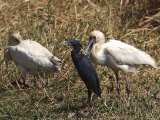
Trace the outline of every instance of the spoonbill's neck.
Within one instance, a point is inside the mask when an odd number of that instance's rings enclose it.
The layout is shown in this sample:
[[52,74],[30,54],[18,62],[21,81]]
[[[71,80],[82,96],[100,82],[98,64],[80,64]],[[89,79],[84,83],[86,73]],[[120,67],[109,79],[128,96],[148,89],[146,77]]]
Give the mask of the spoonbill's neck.
[[91,58],[95,64],[99,64],[103,65],[105,61],[105,58],[103,54],[104,50],[103,52],[103,43],[95,43],[92,48],[91,51],[91,55],[90,53]]
[[99,52],[101,50],[103,43],[95,43],[93,46],[92,51],[91,49],[91,54],[94,56],[96,56],[97,52]]
[[98,49],[102,47],[104,45],[102,44],[106,44],[102,42],[98,42],[93,45],[94,46]]

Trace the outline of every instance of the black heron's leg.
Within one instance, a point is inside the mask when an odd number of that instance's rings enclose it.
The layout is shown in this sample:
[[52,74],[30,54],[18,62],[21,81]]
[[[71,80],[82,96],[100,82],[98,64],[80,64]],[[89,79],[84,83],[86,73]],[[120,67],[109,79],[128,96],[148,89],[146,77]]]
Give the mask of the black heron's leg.
[[128,79],[128,76],[126,74],[126,91],[129,98],[130,92],[130,83]]
[[114,72],[115,74],[116,79],[117,83],[117,88],[118,96],[120,96],[120,81],[118,76],[118,72]]
[[88,102],[90,105],[91,102],[91,98],[92,92],[89,88],[88,91]]

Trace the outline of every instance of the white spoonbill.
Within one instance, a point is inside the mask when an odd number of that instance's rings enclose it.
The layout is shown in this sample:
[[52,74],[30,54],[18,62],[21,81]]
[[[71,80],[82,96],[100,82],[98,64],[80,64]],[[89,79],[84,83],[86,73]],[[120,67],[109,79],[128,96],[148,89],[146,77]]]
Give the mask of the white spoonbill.
[[156,68],[155,61],[151,56],[140,50],[132,46],[120,41],[116,40],[109,40],[109,41],[105,43],[105,37],[103,33],[99,31],[95,30],[93,31],[92,31],[90,36],[88,45],[85,51],[87,54],[88,50],[90,52],[90,56],[91,58],[96,64],[106,66],[112,69],[115,75],[117,83],[117,89],[119,96],[120,94],[120,84],[118,74],[119,71],[122,71],[126,76],[126,90],[129,97],[130,91],[130,86],[129,81],[127,75],[128,72],[132,72],[136,71],[136,67],[138,67],[138,65],[149,65]]
[[[19,69],[21,73],[22,76],[25,77],[27,73],[28,73],[35,76],[40,75],[43,73],[52,72],[60,72],[61,70],[61,60],[59,59],[50,52],[49,51],[48,49],[44,47],[40,44],[38,42],[27,39],[28,40],[23,40],[19,33],[14,33],[16,34],[11,35],[8,40],[8,43],[4,51],[4,59],[13,61]],[[25,81],[23,78],[23,82],[25,85]]]

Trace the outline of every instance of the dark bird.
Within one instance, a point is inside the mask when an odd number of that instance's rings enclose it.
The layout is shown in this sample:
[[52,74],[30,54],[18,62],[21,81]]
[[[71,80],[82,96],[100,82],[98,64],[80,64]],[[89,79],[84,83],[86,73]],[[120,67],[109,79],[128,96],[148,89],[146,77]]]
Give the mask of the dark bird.
[[94,67],[91,61],[88,57],[87,55],[80,53],[81,48],[82,46],[77,40],[73,39],[72,39],[68,41],[66,41],[65,40],[64,45],[71,46],[73,47],[73,51],[72,49],[71,54],[72,60],[77,70],[79,75],[84,82],[88,90],[88,100],[89,104],[91,100],[92,91],[93,92],[98,96],[96,97],[101,97],[101,92],[99,80],[98,76]]

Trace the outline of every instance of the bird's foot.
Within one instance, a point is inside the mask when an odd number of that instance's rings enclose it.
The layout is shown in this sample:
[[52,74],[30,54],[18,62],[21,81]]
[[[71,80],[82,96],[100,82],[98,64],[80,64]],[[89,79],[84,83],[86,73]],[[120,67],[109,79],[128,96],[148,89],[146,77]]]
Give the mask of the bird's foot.
[[38,86],[36,80],[33,80],[33,86],[36,87]]
[[22,89],[29,88],[29,85],[23,82],[19,81],[14,81],[10,83],[14,86],[17,86]]
[[23,88],[29,88],[29,85],[27,84],[23,84]]

